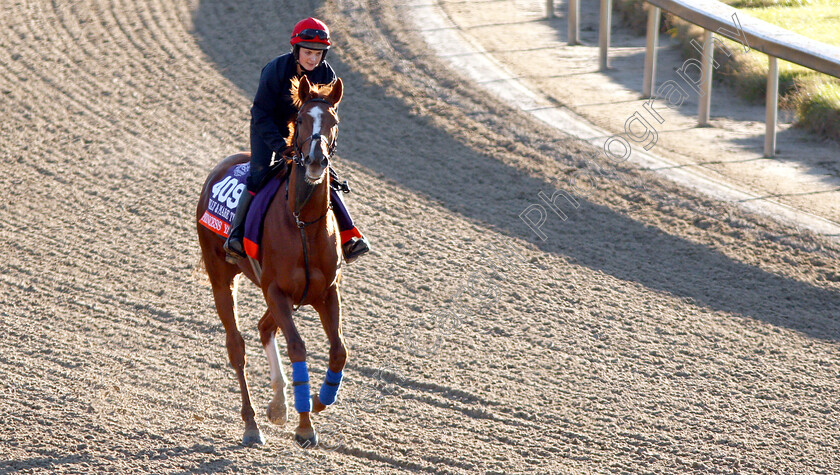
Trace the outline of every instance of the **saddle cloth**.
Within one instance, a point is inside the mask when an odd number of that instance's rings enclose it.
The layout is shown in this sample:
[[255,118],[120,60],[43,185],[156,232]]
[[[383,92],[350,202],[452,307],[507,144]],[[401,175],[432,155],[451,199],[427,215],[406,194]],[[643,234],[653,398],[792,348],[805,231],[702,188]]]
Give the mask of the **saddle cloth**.
[[[224,238],[228,237],[237,206],[242,193],[247,193],[245,182],[249,174],[250,163],[243,163],[230,168],[225,175],[211,186],[211,192],[207,209],[199,220],[199,223]],[[252,200],[245,223],[245,230],[243,243],[247,254],[254,259],[258,259],[264,218],[269,204],[288,174],[280,173],[272,178],[266,183]]]

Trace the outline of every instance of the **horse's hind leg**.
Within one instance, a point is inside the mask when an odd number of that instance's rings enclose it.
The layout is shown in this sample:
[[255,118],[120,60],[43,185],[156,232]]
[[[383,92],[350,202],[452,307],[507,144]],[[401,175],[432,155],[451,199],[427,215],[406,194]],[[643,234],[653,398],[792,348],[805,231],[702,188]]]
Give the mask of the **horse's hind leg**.
[[216,308],[226,333],[226,345],[230,362],[235,370],[240,387],[242,402],[241,416],[245,424],[245,431],[243,437],[243,445],[249,446],[264,444],[264,438],[255,421],[255,413],[252,405],[245,373],[245,365],[246,365],[244,340],[238,327],[236,301],[236,287],[234,278],[238,272],[235,268],[217,259],[205,261],[213,292]]
[[273,423],[279,425],[286,424],[288,415],[287,413],[286,390],[288,384],[288,380],[279,358],[279,354],[276,340],[277,324],[270,312],[267,310],[259,323],[260,338],[268,359],[270,368],[271,386],[274,392],[274,396],[267,408],[267,417]]

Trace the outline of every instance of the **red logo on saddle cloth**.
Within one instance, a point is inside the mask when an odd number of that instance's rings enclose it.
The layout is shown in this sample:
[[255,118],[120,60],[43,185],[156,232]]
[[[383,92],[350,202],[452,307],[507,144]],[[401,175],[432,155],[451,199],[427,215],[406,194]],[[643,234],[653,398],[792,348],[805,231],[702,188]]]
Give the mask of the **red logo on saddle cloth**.
[[209,211],[205,211],[204,215],[202,217],[199,221],[204,226],[218,234],[226,238],[228,237],[230,229],[229,223],[225,222],[218,218],[212,215]]

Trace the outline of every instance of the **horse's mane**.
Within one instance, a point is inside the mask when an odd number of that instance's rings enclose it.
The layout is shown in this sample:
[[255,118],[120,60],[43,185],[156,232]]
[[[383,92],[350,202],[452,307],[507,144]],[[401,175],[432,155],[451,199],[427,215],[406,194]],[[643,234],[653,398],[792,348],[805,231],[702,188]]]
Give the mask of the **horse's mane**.
[[294,137],[295,133],[295,125],[296,117],[291,117],[288,122],[288,127],[289,133],[285,140],[287,147],[293,146]]
[[[310,88],[310,93],[309,98],[327,98],[332,91],[335,82],[327,84],[312,84]],[[290,88],[292,103],[298,110],[304,104],[298,93],[301,77],[295,77],[291,79],[291,88]],[[288,125],[289,134],[286,138],[287,145],[292,147],[295,129],[295,117],[290,118]]]
[[[312,84],[310,88],[310,98],[327,98],[333,89],[334,83],[335,82],[327,84]],[[300,82],[300,77],[291,78],[291,95],[294,106],[298,109],[302,106],[303,102],[300,98],[298,93]]]

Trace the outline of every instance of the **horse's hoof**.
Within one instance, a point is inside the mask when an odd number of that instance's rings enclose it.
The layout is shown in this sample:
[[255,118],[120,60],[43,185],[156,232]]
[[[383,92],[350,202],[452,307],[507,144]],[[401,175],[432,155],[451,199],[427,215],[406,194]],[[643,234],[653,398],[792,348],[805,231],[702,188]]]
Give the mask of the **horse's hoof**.
[[295,437],[295,441],[299,447],[306,449],[309,448],[313,448],[317,446],[319,442],[318,435],[311,429],[310,429],[302,434],[299,434],[296,430]]
[[265,440],[261,431],[257,427],[257,429],[246,430],[244,434],[242,444],[247,447],[251,447],[265,444]]
[[312,412],[317,413],[318,413],[324,410],[327,406],[322,403],[321,402],[318,395],[316,393],[313,397],[313,399]]
[[272,400],[267,407],[266,414],[271,423],[278,425],[284,425],[288,419],[288,409],[285,401],[280,401]]

